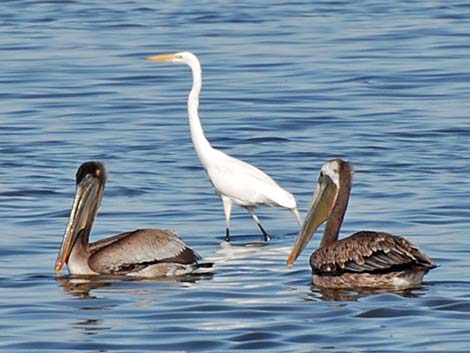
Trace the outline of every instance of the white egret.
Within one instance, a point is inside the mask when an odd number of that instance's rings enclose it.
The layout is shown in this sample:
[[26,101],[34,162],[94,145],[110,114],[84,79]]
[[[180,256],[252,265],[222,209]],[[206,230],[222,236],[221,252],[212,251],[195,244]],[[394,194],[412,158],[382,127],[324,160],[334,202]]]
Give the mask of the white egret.
[[187,65],[191,68],[193,79],[193,85],[188,97],[188,114],[192,141],[198,156],[212,183],[215,190],[220,196],[222,200],[226,219],[226,241],[230,241],[230,219],[233,203],[247,210],[252,217],[263,234],[265,242],[271,238],[262,226],[255,212],[255,208],[260,205],[268,205],[272,207],[281,207],[289,209],[295,216],[300,225],[301,221],[294,196],[283,188],[264,172],[250,164],[230,156],[223,152],[213,148],[205,136],[198,113],[199,99],[202,83],[202,72],[200,62],[194,54],[187,52],[181,52],[173,54],[159,55],[148,57],[149,61],[162,61]]

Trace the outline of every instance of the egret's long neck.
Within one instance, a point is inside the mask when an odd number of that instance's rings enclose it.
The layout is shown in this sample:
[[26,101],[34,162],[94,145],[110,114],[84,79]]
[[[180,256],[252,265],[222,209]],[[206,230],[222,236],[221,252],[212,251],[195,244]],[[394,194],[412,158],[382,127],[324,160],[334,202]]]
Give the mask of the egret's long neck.
[[193,83],[192,88],[188,97],[188,112],[191,136],[193,144],[200,160],[204,167],[206,167],[206,163],[209,153],[213,150],[207,138],[205,137],[198,111],[199,109],[199,97],[202,85],[202,73],[200,64],[196,61],[191,67],[193,78]]
[[333,243],[337,240],[347,207],[349,199],[351,187],[351,175],[349,173],[345,175],[340,177],[340,186],[335,204],[331,212],[325,227],[320,247]]

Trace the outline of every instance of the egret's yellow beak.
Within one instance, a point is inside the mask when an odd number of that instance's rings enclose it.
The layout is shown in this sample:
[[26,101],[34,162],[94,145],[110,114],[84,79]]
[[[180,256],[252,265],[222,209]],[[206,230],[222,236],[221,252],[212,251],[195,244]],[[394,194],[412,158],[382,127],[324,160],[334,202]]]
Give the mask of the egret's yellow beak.
[[176,54],[166,54],[162,55],[156,55],[147,57],[147,60],[152,61],[170,61],[176,58]]

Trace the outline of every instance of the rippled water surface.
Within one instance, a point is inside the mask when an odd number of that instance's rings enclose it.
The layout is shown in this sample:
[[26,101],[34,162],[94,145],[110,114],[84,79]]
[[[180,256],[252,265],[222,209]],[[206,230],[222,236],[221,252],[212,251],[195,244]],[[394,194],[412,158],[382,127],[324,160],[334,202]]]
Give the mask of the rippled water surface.
[[[470,352],[470,161],[470,7],[465,1],[356,1],[236,2],[232,4],[195,1],[30,1],[3,1],[0,5],[0,230],[0,347],[3,352],[182,352],[260,351],[265,352]],[[361,229],[381,230],[408,236],[441,266],[427,274],[423,288],[402,293],[323,292],[311,285],[308,256],[318,243],[318,235],[291,270],[284,265],[298,229],[294,218],[286,210],[263,208],[257,213],[274,240],[264,246],[242,246],[261,240],[255,224],[243,210],[235,208],[232,219],[233,245],[223,244],[225,222],[221,202],[213,191],[192,147],[186,115],[186,96],[192,81],[187,67],[145,61],[150,54],[189,50],[199,54],[205,72],[200,111],[207,136],[216,147],[261,167],[295,195],[302,213],[306,213],[321,164],[329,158],[341,157],[356,164],[352,196],[342,232],[344,236]],[[109,177],[102,206],[92,233],[93,240],[141,227],[175,228],[187,243],[215,265],[214,273],[166,281],[123,281],[102,277],[88,282],[54,274],[53,266],[72,202],[75,170],[83,162],[94,158],[107,164]]]

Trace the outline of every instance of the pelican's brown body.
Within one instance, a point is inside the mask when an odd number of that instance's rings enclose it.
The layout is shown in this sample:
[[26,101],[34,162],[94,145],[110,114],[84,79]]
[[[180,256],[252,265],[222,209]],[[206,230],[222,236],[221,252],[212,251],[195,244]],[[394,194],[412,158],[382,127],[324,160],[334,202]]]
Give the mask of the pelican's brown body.
[[106,179],[106,170],[101,163],[92,161],[83,163],[78,170],[76,177],[77,188],[73,206],[71,211],[70,218],[56,263],[56,272],[60,272],[66,263],[70,273],[78,275],[121,275],[137,277],[148,277],[177,276],[187,274],[199,267],[210,267],[212,264],[198,264],[200,257],[181,240],[174,231],[155,229],[143,229],[124,233],[89,244],[89,235],[102,198]]
[[359,287],[400,288],[414,286],[420,283],[424,275],[435,266],[431,259],[421,252],[418,248],[405,238],[387,233],[368,231],[362,231],[340,240],[323,246],[311,254],[310,263],[313,274],[313,282],[320,287],[347,288],[352,286]]
[[143,277],[177,276],[189,273],[196,268],[199,257],[178,238],[177,234],[169,230],[153,229],[142,229],[131,232],[127,232],[86,245],[78,244],[72,249],[67,265],[71,274],[90,275],[102,274],[111,275],[121,275]]
[[310,263],[312,270],[312,278],[315,285],[326,288],[390,288],[405,289],[419,286],[423,277],[428,271],[436,266],[432,260],[409,241],[403,237],[382,232],[366,231],[361,231],[343,239],[337,240],[349,199],[353,171],[352,164],[339,160],[333,160],[326,163],[322,168],[315,194],[315,198],[296,241],[288,260],[288,265],[291,266],[313,235],[321,223],[327,221],[320,247],[310,256]]

